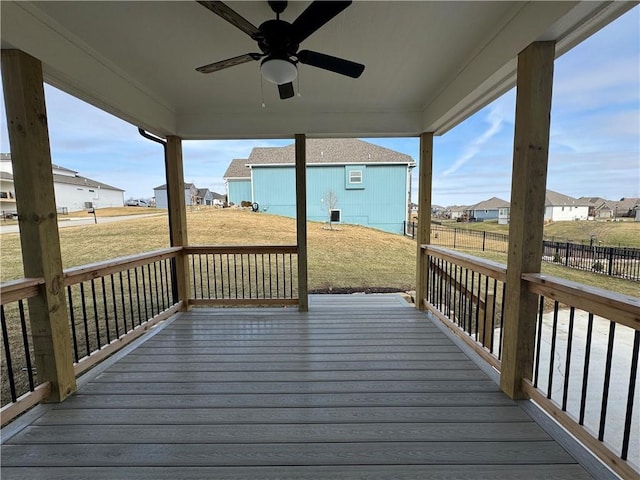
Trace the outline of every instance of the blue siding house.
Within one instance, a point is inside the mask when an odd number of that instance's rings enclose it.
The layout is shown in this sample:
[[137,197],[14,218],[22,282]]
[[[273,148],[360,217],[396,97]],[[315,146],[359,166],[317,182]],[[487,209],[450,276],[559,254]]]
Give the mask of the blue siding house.
[[[403,222],[407,219],[410,200],[411,169],[416,165],[410,156],[357,139],[307,139],[306,151],[307,159],[307,220],[325,222],[331,218],[338,223],[363,225],[395,233],[403,233]],[[233,160],[225,174],[229,201],[238,204],[243,200],[258,204],[261,212],[292,217],[296,215],[295,194],[295,157],[294,144],[282,147],[254,148],[247,160]]]

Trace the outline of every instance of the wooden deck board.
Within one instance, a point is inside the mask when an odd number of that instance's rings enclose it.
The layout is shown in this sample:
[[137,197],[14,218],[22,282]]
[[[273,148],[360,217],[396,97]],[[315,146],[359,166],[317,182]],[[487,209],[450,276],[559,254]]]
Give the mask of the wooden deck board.
[[69,401],[48,407],[46,412],[2,444],[2,478],[183,479],[190,478],[243,479],[426,479],[477,479],[590,478],[588,474],[515,403],[508,399],[471,361],[420,312],[410,308],[400,297],[390,296],[310,296],[310,312],[301,314],[293,309],[198,309],[178,317],[153,337],[89,381]]

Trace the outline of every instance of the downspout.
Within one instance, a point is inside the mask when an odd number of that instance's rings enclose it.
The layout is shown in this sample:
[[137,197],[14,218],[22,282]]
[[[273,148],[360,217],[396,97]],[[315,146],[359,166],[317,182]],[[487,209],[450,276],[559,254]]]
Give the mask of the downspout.
[[[140,135],[163,146],[164,158],[165,178],[167,190],[167,205],[171,205],[170,198],[169,179],[166,177],[168,169],[167,142],[148,133],[139,126],[138,131]],[[178,298],[177,283],[177,276],[175,262],[175,258],[171,258],[171,275],[172,287],[173,303],[175,304]],[[174,243],[173,238],[171,234],[172,230],[172,220],[170,210],[168,210],[168,221],[170,246],[173,247]]]

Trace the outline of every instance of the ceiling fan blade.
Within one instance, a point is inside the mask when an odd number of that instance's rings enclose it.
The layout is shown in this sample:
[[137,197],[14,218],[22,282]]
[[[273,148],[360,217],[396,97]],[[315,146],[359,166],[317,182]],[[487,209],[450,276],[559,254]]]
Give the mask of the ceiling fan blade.
[[294,95],[294,90],[293,83],[289,82],[289,83],[278,85],[279,95],[280,95],[280,99],[285,99],[292,98]]
[[292,38],[298,43],[300,43],[333,18],[349,6],[353,1],[322,1],[316,0],[305,9],[292,24],[293,30]]
[[220,1],[199,1],[197,2],[247,34],[252,37],[260,32],[257,27],[256,27],[224,3]]
[[297,55],[300,62],[308,65],[327,70],[353,78],[359,78],[365,69],[364,65],[358,63],[321,53],[307,50],[302,50]]
[[251,61],[258,60],[264,55],[256,53],[249,53],[206,65],[196,68],[198,72],[207,74],[238,65]]

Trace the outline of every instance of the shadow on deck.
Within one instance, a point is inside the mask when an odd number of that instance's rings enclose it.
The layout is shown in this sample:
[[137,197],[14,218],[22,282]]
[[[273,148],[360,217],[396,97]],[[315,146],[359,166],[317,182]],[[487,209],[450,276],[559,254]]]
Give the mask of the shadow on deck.
[[437,478],[476,479],[591,478],[573,458],[495,385],[429,318],[409,306],[398,296],[311,296],[309,313],[301,314],[295,309],[197,309],[174,317],[81,379],[79,392],[63,403],[38,407],[3,432],[2,479],[136,478],[141,479],[327,479],[414,479]]

